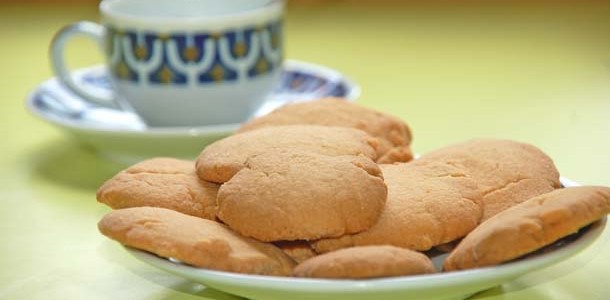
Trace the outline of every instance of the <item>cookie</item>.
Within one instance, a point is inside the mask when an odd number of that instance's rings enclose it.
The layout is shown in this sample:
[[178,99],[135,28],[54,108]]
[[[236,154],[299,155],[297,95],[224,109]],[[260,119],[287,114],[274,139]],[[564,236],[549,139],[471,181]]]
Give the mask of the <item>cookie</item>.
[[279,249],[273,245],[259,242],[236,234],[220,223],[183,214],[163,208],[145,207],[136,207],[117,210],[110,212],[99,222],[98,227],[101,232],[108,237],[117,241],[124,245],[147,251],[163,257],[171,257],[191,265],[207,269],[252,274],[289,276],[294,266],[294,262]]
[[291,149],[307,152],[333,156],[350,155],[362,155],[375,160],[378,143],[377,139],[371,137],[364,132],[359,130],[347,128],[307,125],[268,127],[231,136],[216,142],[205,148],[199,156],[196,162],[197,174],[204,180],[220,183],[226,182],[247,164],[249,159],[255,156],[280,150]]
[[412,153],[409,146],[412,139],[411,131],[406,123],[393,116],[338,98],[327,98],[319,100],[285,105],[266,115],[252,120],[241,127],[238,132],[243,132],[266,127],[284,125],[307,124],[356,128],[365,131],[370,135],[379,139],[379,143],[377,163],[405,162],[412,160]]
[[300,263],[317,255],[311,246],[307,241],[301,241],[281,241],[272,243],[275,245],[291,258],[297,263]]
[[601,218],[610,212],[610,187],[572,187],[558,190],[532,198],[515,206],[501,212],[480,225],[462,240],[455,250],[448,256],[444,263],[444,269],[448,271],[460,270],[501,264],[537,250],[558,240]]
[[387,190],[379,167],[367,157],[350,155],[331,156],[299,151],[292,149],[259,154],[248,159],[241,170],[220,188],[217,199],[218,205],[217,217],[238,233],[263,241],[300,240],[309,240],[355,233],[368,229],[376,222],[384,206],[387,194]]
[[459,169],[449,165],[433,162],[415,162],[388,165],[380,165],[388,191],[388,197],[384,208],[377,222],[368,230],[352,235],[346,235],[338,238],[322,239],[311,243],[317,253],[324,253],[346,247],[370,245],[391,245],[421,251],[429,250],[431,247],[449,242],[464,236],[478,225],[482,212],[480,205],[481,194],[475,181],[470,178]]
[[552,191],[560,187],[559,174],[552,160],[539,149],[531,145],[508,140],[484,139],[478,139],[440,149],[422,156],[419,160],[426,161],[435,161],[458,167],[477,182],[483,194],[483,216],[481,221],[487,220],[494,215],[514,205],[522,202],[532,197]]
[[193,216],[214,220],[216,207],[216,197],[219,185],[199,179],[195,172],[194,162],[170,158],[154,158],[136,164],[119,173],[104,183],[97,191],[97,200],[115,209],[144,206],[159,207],[170,209]]
[[418,252],[402,248],[391,246],[384,245],[380,246],[369,246],[355,247],[339,250],[314,257],[299,264],[294,270],[294,276],[299,277],[327,278],[348,279],[357,279],[401,276],[434,273],[435,271],[433,264],[427,256]]

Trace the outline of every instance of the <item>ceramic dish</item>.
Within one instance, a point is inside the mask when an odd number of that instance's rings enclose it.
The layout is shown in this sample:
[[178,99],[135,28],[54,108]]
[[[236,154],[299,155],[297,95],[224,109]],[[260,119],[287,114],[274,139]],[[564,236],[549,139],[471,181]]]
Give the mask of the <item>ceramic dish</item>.
[[[40,84],[27,98],[26,106],[34,115],[64,130],[82,143],[93,148],[106,157],[128,164],[147,158],[157,156],[168,156],[184,158],[194,158],[207,144],[233,133],[240,124],[229,124],[194,127],[148,127],[133,113],[93,106],[85,102],[69,91],[54,78]],[[318,65],[292,60],[287,60],[284,64],[280,82],[265,104],[257,111],[256,116],[263,115],[284,104],[292,102],[303,101],[332,96],[354,101],[360,94],[360,88],[335,70]],[[89,68],[77,70],[72,73],[75,82],[84,89],[103,98],[113,93],[104,66],[96,66]]]
[[[207,270],[183,264],[176,260],[163,258],[150,253],[126,247],[128,251],[140,260],[160,269],[222,291],[251,299],[263,300],[298,299],[359,299],[443,300],[463,299],[480,291],[496,286],[530,272],[555,264],[574,255],[593,243],[607,225],[605,218],[582,229],[577,233],[564,238],[528,256],[511,262],[496,266],[463,271],[413,276],[363,280],[327,280],[247,275],[225,272]],[[438,270],[447,254],[432,257],[434,263]],[[561,181],[564,187],[578,186],[575,182],[562,178]]]

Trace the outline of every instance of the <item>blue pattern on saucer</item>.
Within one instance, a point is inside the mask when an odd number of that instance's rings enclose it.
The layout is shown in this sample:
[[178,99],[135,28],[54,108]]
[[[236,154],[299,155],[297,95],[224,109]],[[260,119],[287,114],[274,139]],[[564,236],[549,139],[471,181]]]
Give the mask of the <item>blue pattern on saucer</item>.
[[[28,106],[37,115],[62,127],[77,128],[81,130],[109,130],[113,132],[120,129],[131,132],[146,130],[150,131],[152,127],[147,127],[135,114],[125,111],[103,108],[84,101],[63,86],[54,78],[40,85],[28,98]],[[353,101],[359,96],[360,88],[335,70],[321,66],[292,60],[286,60],[282,67],[279,81],[263,106],[257,111],[256,116],[263,115],[282,105],[293,102],[306,101],[331,96],[344,98],[349,101]],[[106,67],[101,66],[94,67],[75,71],[71,74],[76,84],[94,95],[111,97],[113,93],[112,82]]]
[[[298,69],[286,68],[281,74],[280,80],[274,90],[273,94],[292,94],[296,96],[301,95],[305,98],[316,98],[333,96],[334,97],[349,97],[353,87],[352,85],[341,78],[337,80],[325,74],[308,70],[303,71]],[[105,72],[89,72],[83,74],[80,79],[84,84],[111,92],[112,90],[110,79]]]

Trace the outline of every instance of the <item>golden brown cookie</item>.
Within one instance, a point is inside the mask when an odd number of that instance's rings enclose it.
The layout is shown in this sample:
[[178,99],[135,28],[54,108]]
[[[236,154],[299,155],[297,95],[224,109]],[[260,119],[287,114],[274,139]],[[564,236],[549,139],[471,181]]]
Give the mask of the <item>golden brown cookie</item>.
[[151,252],[163,257],[170,257],[195,266],[208,269],[241,273],[286,276],[291,274],[294,262],[275,246],[240,236],[230,230],[220,223],[183,214],[163,208],[143,207],[136,207],[117,210],[110,212],[99,222],[98,227],[103,234],[119,242],[124,245]]
[[559,174],[551,159],[539,149],[531,145],[508,140],[484,139],[477,139],[443,148],[424,155],[419,160],[424,161],[435,161],[458,167],[477,182],[483,194],[483,221],[493,216],[501,211],[535,196],[549,192],[560,187]]
[[274,242],[273,244],[279,248],[286,254],[293,259],[296,263],[300,263],[317,255],[309,243],[310,242],[300,240],[298,241],[284,241]]
[[348,248],[320,255],[300,263],[294,270],[294,276],[301,277],[326,278],[349,278],[353,279],[387,277],[434,273],[435,271],[433,264],[427,256],[418,252],[402,248],[391,246],[383,245],[381,246],[365,246]]
[[144,206],[159,207],[170,209],[190,215],[215,220],[216,198],[219,185],[199,179],[195,172],[194,162],[170,158],[154,158],[136,164],[122,171],[104,183],[97,191],[97,200],[115,209]]
[[337,238],[322,239],[311,243],[317,253],[324,253],[338,249],[354,246],[373,245],[382,245],[386,244],[415,250],[424,251],[434,246],[446,243],[466,235],[478,224],[482,211],[480,205],[481,195],[476,183],[459,169],[449,165],[433,162],[412,162],[389,165],[380,165],[388,190],[388,197],[384,208],[377,222],[368,230],[352,235],[347,235]]
[[319,100],[285,105],[267,115],[252,120],[241,127],[238,132],[244,132],[265,127],[285,125],[307,124],[356,128],[365,131],[370,135],[379,139],[380,143],[377,161],[381,163],[404,162],[412,160],[412,153],[409,146],[412,139],[409,127],[401,120],[388,114],[376,111],[348,101],[337,98],[328,98]]
[[570,234],[610,213],[610,187],[572,187],[558,190],[532,198],[497,214],[480,225],[463,239],[457,247],[444,262],[444,269],[449,271],[496,265],[519,257],[534,251],[552,243],[561,238]]
[[377,139],[371,137],[364,132],[359,130],[348,128],[306,125],[293,125],[264,128],[231,136],[216,142],[205,148],[199,156],[196,162],[197,174],[204,180],[220,183],[226,182],[240,170],[244,168],[251,158],[262,154],[289,149],[332,156],[351,155],[361,155],[375,160],[378,143]]
[[217,217],[238,233],[263,241],[309,240],[360,232],[369,228],[375,223],[384,206],[387,192],[379,167],[367,157],[350,155],[330,156],[287,149],[285,150],[259,154],[248,159],[241,170],[220,188],[217,199],[218,205]]

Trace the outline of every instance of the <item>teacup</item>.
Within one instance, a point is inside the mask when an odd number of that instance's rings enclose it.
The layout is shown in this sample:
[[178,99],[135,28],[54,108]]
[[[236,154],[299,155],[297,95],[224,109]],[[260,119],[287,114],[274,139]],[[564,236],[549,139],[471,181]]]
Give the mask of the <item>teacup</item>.
[[[99,6],[103,25],[84,21],[66,27],[57,34],[51,45],[51,59],[54,71],[61,82],[75,93],[84,99],[99,105],[131,108],[150,126],[185,126],[236,123],[246,120],[261,106],[279,78],[283,61],[282,28],[283,1],[276,0],[103,0]],[[83,34],[97,40],[103,48],[106,56],[106,64],[113,86],[114,95],[109,99],[102,99],[93,95],[74,83],[64,61],[64,45],[76,34]]]

